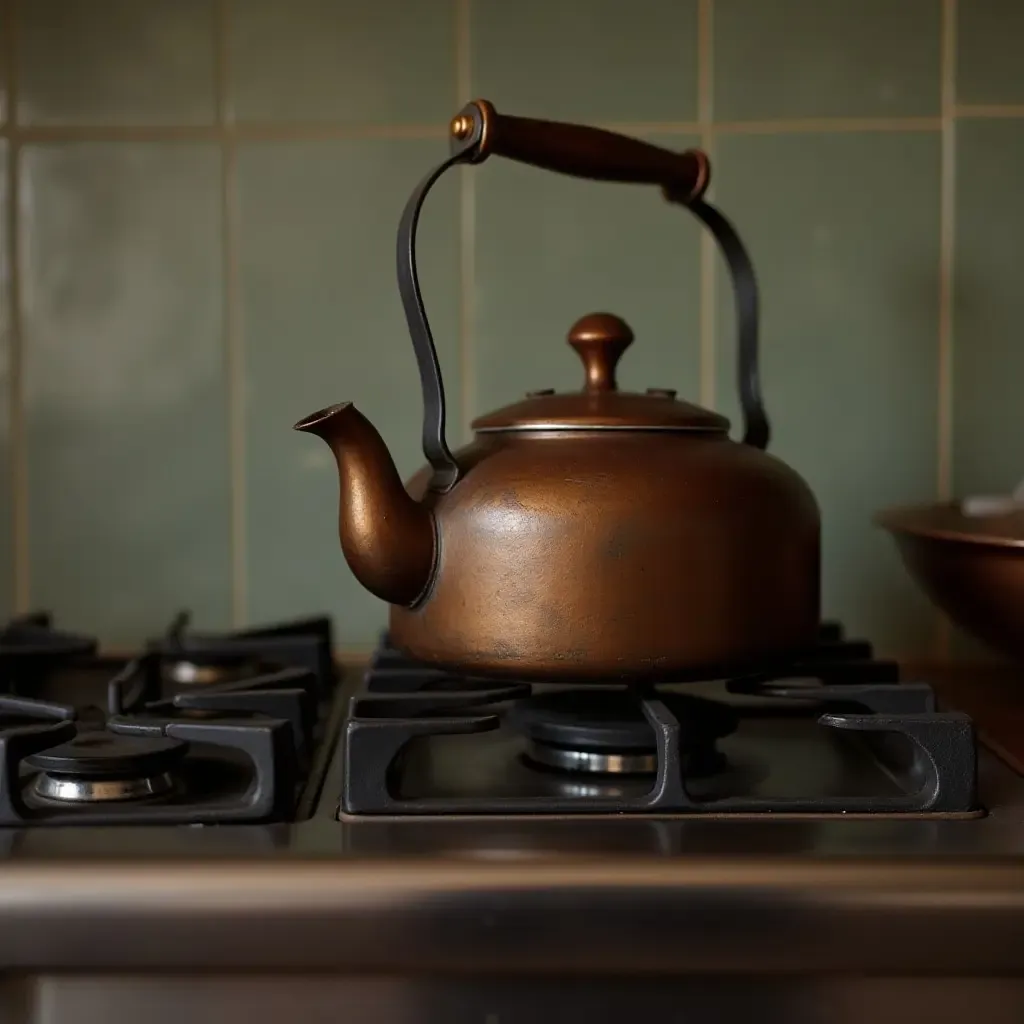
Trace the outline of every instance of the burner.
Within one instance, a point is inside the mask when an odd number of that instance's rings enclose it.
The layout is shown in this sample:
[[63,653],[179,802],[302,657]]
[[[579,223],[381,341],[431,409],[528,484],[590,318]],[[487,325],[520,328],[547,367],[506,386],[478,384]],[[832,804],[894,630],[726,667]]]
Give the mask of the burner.
[[[627,775],[656,773],[658,765],[654,733],[642,710],[641,696],[634,691],[601,689],[564,690],[536,696],[520,703],[510,713],[511,722],[528,739],[527,758],[535,764],[564,771]],[[666,693],[659,697],[679,721],[682,732],[687,774],[700,777],[723,769],[725,759],[715,748],[715,741],[734,731],[738,720],[734,711],[721,703],[688,694]]]
[[194,660],[181,659],[169,662],[163,669],[164,678],[174,684],[186,686],[202,686],[218,684],[231,681],[243,674],[237,665],[232,672],[232,666],[225,664],[205,663]]
[[39,771],[32,785],[34,795],[46,801],[65,803],[92,803],[147,800],[170,795],[176,788],[174,772],[188,750],[188,744],[176,739],[123,736],[101,731],[85,732],[62,745],[26,757],[24,764]]
[[158,656],[160,681],[178,692],[196,690],[243,680],[287,668],[306,668],[316,676],[318,693],[327,692],[334,678],[330,619],[320,617],[304,619],[275,626],[223,634],[194,632],[190,628],[190,616],[186,611],[177,615],[163,637],[149,641],[147,651]]
[[649,751],[627,752],[590,751],[564,748],[531,740],[526,755],[530,761],[543,766],[571,772],[630,775],[655,773],[657,769],[657,755],[653,748]]

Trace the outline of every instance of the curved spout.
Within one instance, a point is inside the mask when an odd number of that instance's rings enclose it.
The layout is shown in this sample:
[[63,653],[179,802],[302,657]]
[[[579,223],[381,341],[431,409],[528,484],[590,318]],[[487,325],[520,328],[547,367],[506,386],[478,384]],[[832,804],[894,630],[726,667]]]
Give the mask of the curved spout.
[[435,565],[435,534],[431,513],[407,493],[384,442],[372,424],[348,402],[320,410],[295,424],[295,430],[316,434],[330,446],[336,461],[340,480],[339,533],[343,553],[354,575],[367,590],[391,604],[410,606],[430,587]]

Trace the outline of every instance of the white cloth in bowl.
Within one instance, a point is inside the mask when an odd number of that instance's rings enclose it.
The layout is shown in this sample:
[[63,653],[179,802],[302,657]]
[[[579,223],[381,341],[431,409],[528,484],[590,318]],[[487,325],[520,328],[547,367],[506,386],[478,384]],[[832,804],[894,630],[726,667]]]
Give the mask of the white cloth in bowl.
[[965,516],[976,517],[997,516],[1024,510],[1024,481],[1022,481],[1010,495],[979,495],[966,498],[961,501],[961,511]]

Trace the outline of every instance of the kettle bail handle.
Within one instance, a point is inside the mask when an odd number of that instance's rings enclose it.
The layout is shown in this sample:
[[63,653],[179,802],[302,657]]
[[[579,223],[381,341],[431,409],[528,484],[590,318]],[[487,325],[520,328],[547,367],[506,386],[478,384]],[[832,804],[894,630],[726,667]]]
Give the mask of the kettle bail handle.
[[397,236],[397,274],[399,291],[418,366],[423,400],[422,449],[432,471],[430,490],[446,492],[454,486],[460,475],[460,469],[446,441],[446,404],[442,375],[419,284],[415,247],[420,212],[427,194],[438,179],[451,167],[471,160],[471,154],[467,149],[455,152],[425,176],[413,192],[404,208]]
[[419,369],[424,404],[423,451],[433,470],[430,489],[445,492],[455,485],[461,473],[445,439],[445,399],[442,376],[419,285],[414,251],[420,210],[428,192],[445,171],[459,163],[480,163],[493,154],[576,177],[616,182],[659,185],[667,201],[684,206],[712,232],[731,273],[737,319],[737,385],[744,424],[743,443],[763,450],[769,444],[770,430],[760,389],[758,332],[759,304],[757,284],[751,260],[734,228],[721,212],[702,198],[711,178],[708,157],[698,149],[679,153],[602,129],[498,114],[491,103],[480,99],[466,105],[450,122],[451,154],[423,179],[409,198],[400,222],[397,243],[397,268],[399,289]]

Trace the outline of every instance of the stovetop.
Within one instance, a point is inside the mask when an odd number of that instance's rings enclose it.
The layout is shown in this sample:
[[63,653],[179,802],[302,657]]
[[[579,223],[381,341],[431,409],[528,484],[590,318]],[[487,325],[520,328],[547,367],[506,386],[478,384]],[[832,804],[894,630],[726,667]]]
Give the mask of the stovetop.
[[398,846],[415,845],[424,825],[452,826],[451,835],[484,834],[488,820],[516,822],[526,835],[564,822],[592,836],[630,819],[661,850],[671,822],[722,821],[798,825],[903,822],[909,837],[911,822],[970,822],[970,835],[987,834],[1009,804],[1024,803],[1024,782],[980,746],[970,717],[938,705],[931,686],[901,679],[897,662],[876,658],[869,642],[847,637],[839,624],[825,623],[815,648],[782,670],[676,686],[584,688],[502,683],[447,673],[411,660],[391,646],[385,633],[363,672],[342,688],[333,662],[331,620],[317,617],[234,633],[197,632],[183,612],[131,659],[97,655],[93,639],[56,628],[49,614],[14,619],[0,636],[0,846],[23,844],[25,834],[53,824],[91,830],[113,826],[265,826],[257,848],[288,849],[308,822],[332,822],[335,842],[322,832],[328,850],[339,854],[390,824]]
[[877,969],[1024,969],[1017,924],[1024,916],[1024,779],[976,738],[969,718],[935,704],[933,694],[834,625],[823,628],[820,646],[789,673],[603,697],[604,706],[546,687],[501,685],[447,676],[408,662],[384,642],[366,670],[339,683],[330,662],[331,626],[323,617],[233,634],[203,633],[181,618],[132,659],[97,656],[90,638],[53,633],[54,624],[40,614],[0,632],[2,785],[0,840],[0,964],[9,969],[262,967],[377,971],[572,969],[581,962],[620,970],[725,969]]

